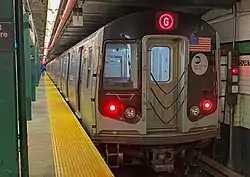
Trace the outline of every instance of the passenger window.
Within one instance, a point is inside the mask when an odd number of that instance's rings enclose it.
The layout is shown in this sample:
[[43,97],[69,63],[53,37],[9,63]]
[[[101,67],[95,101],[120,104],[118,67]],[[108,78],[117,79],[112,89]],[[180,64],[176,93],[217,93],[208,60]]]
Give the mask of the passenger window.
[[88,89],[90,85],[91,78],[92,66],[92,58],[93,60],[92,53],[92,47],[90,47],[89,50],[88,64],[87,67],[88,65],[87,70],[87,82],[86,89]]
[[137,43],[127,43],[123,42],[125,43],[107,43],[106,45],[105,58],[104,70],[103,83],[103,89],[116,90],[133,89],[138,88],[138,58]]
[[162,47],[156,46],[158,47],[153,47],[151,48],[150,63],[150,71],[154,78],[153,79],[151,75],[151,81],[153,81],[153,83],[155,78],[156,81],[159,82],[168,82],[170,79],[170,65],[171,55],[170,48],[168,47]]

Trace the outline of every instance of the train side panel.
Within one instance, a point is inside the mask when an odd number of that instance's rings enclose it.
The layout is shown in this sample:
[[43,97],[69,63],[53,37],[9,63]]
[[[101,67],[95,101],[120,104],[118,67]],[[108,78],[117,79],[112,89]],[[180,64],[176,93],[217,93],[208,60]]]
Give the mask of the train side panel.
[[51,78],[52,76],[52,66],[53,68],[52,64],[53,66],[52,62],[54,61],[51,61],[51,62],[47,64],[46,69],[47,73]]
[[61,69],[60,71],[61,63],[61,58],[59,57],[57,57],[56,62],[56,84],[59,89],[60,87],[60,81]]
[[56,62],[57,59],[56,59],[52,61],[52,71],[53,75],[52,73],[52,79],[55,84],[57,82],[55,82],[57,78],[56,77],[56,71],[57,67]]
[[65,97],[67,101],[68,99],[68,89],[67,84],[68,86],[67,82],[68,84],[68,67],[70,58],[70,54],[68,53],[66,53],[62,58],[63,62],[62,65],[63,63],[62,78],[62,93]]
[[58,66],[57,67],[58,73],[57,78],[58,76],[58,85],[59,91],[61,91],[62,85],[62,57],[58,57]]
[[60,62],[60,66],[59,70],[60,72],[59,85],[59,89],[62,94],[63,84],[63,77],[64,63],[64,55],[61,55],[59,58]]
[[70,49],[62,54],[61,65],[61,89],[63,94],[66,98],[69,103],[88,132],[91,133],[92,131],[91,127],[96,127],[95,104],[94,100],[95,100],[97,82],[96,81],[96,74],[100,56],[100,49],[102,45],[103,29],[100,29],[87,38],[80,42]]
[[97,100],[96,95],[97,86],[96,77],[98,69],[98,65],[100,57],[100,49],[102,46],[103,32],[102,28],[101,30],[97,31],[93,37],[90,37],[88,41],[87,41],[83,44],[84,50],[82,57],[82,78],[81,82],[79,95],[80,99],[80,111],[82,118],[82,122],[87,130],[90,134],[95,133],[96,126],[96,103],[95,101]]
[[51,73],[52,73],[51,77],[54,83],[57,78],[56,75],[57,65],[56,60],[54,60],[50,63],[52,64],[51,67],[52,65],[51,69]]
[[76,102],[77,102],[76,92],[77,92],[76,88],[77,88],[78,77],[79,63],[79,54],[78,47],[74,48],[70,51],[70,53],[71,57],[69,66],[68,77],[68,96],[69,102],[75,112],[76,112],[77,108]]
[[59,80],[58,76],[59,70],[58,71],[59,67],[59,57],[57,58],[53,61],[53,66],[54,78],[53,79],[56,85],[58,86],[58,80]]

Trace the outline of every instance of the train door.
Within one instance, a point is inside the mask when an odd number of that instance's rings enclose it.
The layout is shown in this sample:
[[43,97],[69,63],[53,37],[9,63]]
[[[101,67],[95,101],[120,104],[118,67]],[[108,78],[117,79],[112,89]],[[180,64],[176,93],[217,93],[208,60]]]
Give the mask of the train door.
[[69,70],[71,59],[71,53],[69,52],[67,56],[67,64],[66,69],[67,67],[66,72],[66,94],[65,92],[66,95],[67,100],[69,96],[69,90],[68,86],[69,78]]
[[63,66],[62,75],[62,84],[61,82],[62,88],[61,87],[62,91],[62,94],[66,97],[67,96],[66,93],[66,81],[67,73],[66,75],[67,71],[67,59],[68,57],[67,56],[63,56],[62,61]]
[[68,95],[69,101],[72,107],[72,108],[75,112],[77,111],[76,102],[76,86],[78,74],[77,75],[78,67],[78,54],[76,49],[75,48],[72,52],[71,58],[69,66],[69,70],[68,83]]
[[56,60],[56,81],[57,87],[59,87],[60,81],[60,59],[59,56]]
[[145,96],[144,102],[146,102],[144,109],[144,113],[146,116],[146,125],[147,131],[176,131],[178,128],[178,116],[186,110],[183,108],[184,98],[184,85],[185,61],[187,61],[185,57],[185,38],[162,35],[157,36],[148,36],[144,37],[143,42],[143,51],[146,51],[143,57],[144,72],[143,77],[143,92]]
[[60,75],[59,80],[59,87],[61,92],[62,88],[62,84],[63,74],[63,68],[64,70],[63,66],[64,68],[63,61],[64,60],[63,57],[60,57],[59,60],[60,65],[59,72],[59,77]]
[[85,63],[84,59],[85,55],[84,57],[84,47],[82,47],[78,50],[80,50],[79,53],[79,73],[77,89],[77,108],[80,112],[81,106],[81,101],[80,101],[82,96],[82,92],[81,91],[83,82],[84,74],[84,61]]

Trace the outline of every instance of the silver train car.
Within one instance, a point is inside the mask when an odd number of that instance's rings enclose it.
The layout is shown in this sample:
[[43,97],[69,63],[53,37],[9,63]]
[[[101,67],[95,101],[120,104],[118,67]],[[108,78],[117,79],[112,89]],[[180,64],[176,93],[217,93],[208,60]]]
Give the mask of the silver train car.
[[75,45],[47,64],[47,70],[49,75],[65,97],[71,107],[78,117],[83,126],[110,166],[118,166],[126,163],[147,162],[151,164],[156,171],[174,170],[175,157],[179,154],[185,155],[189,154],[201,144],[219,135],[219,118],[220,114],[219,89],[220,85],[219,70],[220,49],[218,33],[204,21],[193,15],[177,12],[166,12],[144,11],[122,17],[108,24]]

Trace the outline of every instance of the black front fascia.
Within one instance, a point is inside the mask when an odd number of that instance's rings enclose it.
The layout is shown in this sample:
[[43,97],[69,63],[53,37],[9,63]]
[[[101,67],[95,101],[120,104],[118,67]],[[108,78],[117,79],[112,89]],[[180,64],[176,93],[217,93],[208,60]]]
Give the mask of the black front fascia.
[[[157,24],[157,15],[159,12],[146,11],[128,15],[121,18],[107,25],[104,29],[104,41],[109,40],[116,40],[121,39],[122,34],[128,36],[132,39],[141,41],[144,36],[149,35],[158,35],[162,34],[184,36],[188,37],[192,35],[204,37],[211,37],[212,41],[211,52],[204,52],[208,59],[209,65],[208,70],[206,74],[202,76],[198,76],[194,74],[192,70],[189,65],[188,78],[188,101],[187,106],[188,116],[191,121],[196,121],[197,118],[193,119],[189,114],[189,108],[194,105],[197,105],[206,95],[211,93],[214,101],[215,107],[217,108],[217,96],[216,80],[217,82],[216,73],[216,63],[215,59],[216,41],[216,31],[208,24],[197,16],[189,14],[179,13],[175,13],[178,17],[178,22],[176,28],[168,31],[162,31],[158,29]],[[190,63],[193,57],[197,53],[193,52],[190,52]],[[214,109],[211,113],[215,111]],[[207,115],[202,115],[203,117]]]
[[118,19],[112,22],[105,26],[104,31],[104,40],[114,40],[121,39],[121,34],[128,36],[132,39],[138,40],[142,40],[143,37],[147,35],[164,34],[174,35],[189,36],[195,32],[197,36],[214,36],[215,32],[212,27],[205,22],[200,19],[200,17],[189,14],[182,13],[178,12],[173,12],[166,10],[165,11],[161,10],[160,12],[164,12],[168,13],[168,12],[176,14],[178,17],[177,27],[171,30],[167,31],[158,30],[157,25],[157,15],[160,11],[146,11],[128,15]]

